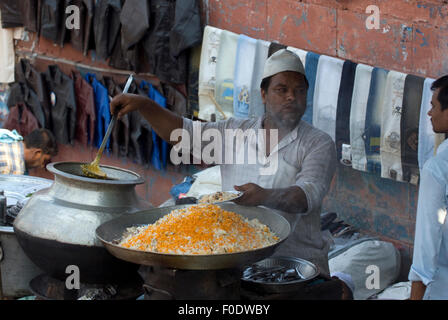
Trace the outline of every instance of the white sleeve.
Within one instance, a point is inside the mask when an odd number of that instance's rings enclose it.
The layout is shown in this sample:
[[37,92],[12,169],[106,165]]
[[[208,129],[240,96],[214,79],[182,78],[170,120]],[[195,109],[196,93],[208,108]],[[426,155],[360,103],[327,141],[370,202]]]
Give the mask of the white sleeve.
[[427,163],[421,173],[421,180],[418,199],[416,228],[415,235],[413,261],[409,275],[409,281],[422,281],[426,286],[433,281],[435,273],[437,269],[437,261],[440,250],[442,239],[443,226],[446,221],[446,185],[441,174],[430,159],[431,163]]

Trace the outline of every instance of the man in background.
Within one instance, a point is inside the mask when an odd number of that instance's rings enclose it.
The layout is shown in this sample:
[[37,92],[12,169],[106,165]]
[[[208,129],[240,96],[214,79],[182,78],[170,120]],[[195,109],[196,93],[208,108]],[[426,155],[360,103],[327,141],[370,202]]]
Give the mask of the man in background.
[[29,169],[38,168],[43,168],[51,161],[51,157],[56,155],[58,151],[56,141],[52,133],[46,129],[37,129],[33,131],[24,138],[18,134],[15,130],[11,131],[4,129],[0,129],[0,174],[13,174],[20,175],[27,174]]
[[[417,216],[414,246],[413,261],[409,275],[409,279],[412,283],[411,290],[411,300],[431,300],[448,299],[448,225],[446,217],[447,211],[448,167],[448,140],[445,140],[438,148],[435,156],[426,161],[421,172],[421,176],[418,199]],[[431,122],[435,133],[448,133],[448,76],[444,76],[435,81],[431,88],[434,92],[431,103],[432,107],[428,114],[431,118]]]

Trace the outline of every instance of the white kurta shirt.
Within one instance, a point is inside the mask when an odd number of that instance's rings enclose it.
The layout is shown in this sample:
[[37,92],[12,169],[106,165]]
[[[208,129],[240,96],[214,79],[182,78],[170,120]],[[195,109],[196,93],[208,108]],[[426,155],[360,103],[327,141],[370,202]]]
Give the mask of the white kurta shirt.
[[409,281],[420,281],[427,286],[424,297],[424,299],[448,299],[448,224],[446,216],[447,210],[448,184],[448,140],[445,140],[439,147],[437,151],[437,155],[426,161],[421,172],[417,211],[417,216],[414,246],[413,261],[409,275]]
[[[222,191],[234,190],[234,186],[249,183],[254,183],[264,188],[285,188],[298,185],[306,194],[308,206],[308,212],[290,214],[282,212],[283,216],[289,221],[292,229],[291,235],[281,246],[276,254],[293,256],[309,260],[316,264],[323,273],[329,274],[328,259],[329,239],[325,239],[320,229],[320,217],[322,201],[329,189],[336,167],[336,152],[335,145],[330,136],[322,131],[312,126],[301,120],[297,127],[281,140],[267,158],[264,152],[264,139],[258,140],[258,145],[263,151],[264,156],[255,164],[250,164],[250,159],[246,156],[244,164],[221,164]],[[183,127],[190,136],[190,145],[193,146],[193,123],[201,128],[202,134],[208,129],[214,129],[224,137],[226,129],[262,129],[263,118],[249,119],[231,118],[227,121],[211,122],[194,122],[188,119],[184,119]],[[245,139],[243,148],[234,143],[232,151],[236,159],[248,150],[251,139]],[[273,162],[277,161],[277,170],[271,174],[264,174],[263,170],[269,167],[274,168]],[[201,146],[201,150],[205,149],[208,142]],[[226,154],[224,150],[222,160],[226,159]],[[224,142],[223,151],[226,146]]]

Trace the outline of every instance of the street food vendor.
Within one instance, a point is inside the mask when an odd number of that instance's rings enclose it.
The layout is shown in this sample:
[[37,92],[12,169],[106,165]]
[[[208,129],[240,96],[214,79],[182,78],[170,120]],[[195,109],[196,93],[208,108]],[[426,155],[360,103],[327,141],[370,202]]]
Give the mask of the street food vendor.
[[14,130],[0,129],[0,174],[11,174],[22,175],[27,173],[29,169],[38,168],[44,168],[51,161],[51,157],[57,154],[58,150],[56,141],[52,133],[46,129],[35,129],[24,138]]
[[[276,254],[297,257],[311,261],[318,266],[322,274],[329,275],[328,258],[329,242],[321,232],[320,217],[322,201],[329,189],[336,167],[336,150],[334,142],[328,134],[301,120],[306,108],[306,101],[308,84],[302,62],[296,54],[286,49],[281,49],[270,56],[266,61],[261,85],[262,100],[265,105],[265,113],[261,118],[248,119],[232,118],[216,122],[200,122],[180,117],[145,97],[131,94],[118,95],[111,101],[111,112],[119,117],[136,109],[148,121],[161,138],[180,148],[187,147],[194,157],[208,155],[221,165],[222,191],[228,191],[234,189],[243,192],[243,196],[235,200],[237,204],[249,206],[263,206],[279,210],[290,223],[292,231],[288,239],[281,245]],[[204,140],[212,141],[211,136],[215,145],[214,152],[206,153],[208,145],[200,142]],[[229,132],[233,139],[227,139]]]

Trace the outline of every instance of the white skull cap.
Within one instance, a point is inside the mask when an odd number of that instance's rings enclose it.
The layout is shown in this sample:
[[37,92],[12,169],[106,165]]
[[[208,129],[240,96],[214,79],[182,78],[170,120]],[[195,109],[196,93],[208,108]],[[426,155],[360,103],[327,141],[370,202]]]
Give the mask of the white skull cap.
[[269,57],[266,61],[263,74],[262,79],[269,77],[281,72],[288,71],[294,71],[302,74],[306,77],[305,70],[302,62],[299,56],[293,52],[286,49],[282,49],[277,51]]

